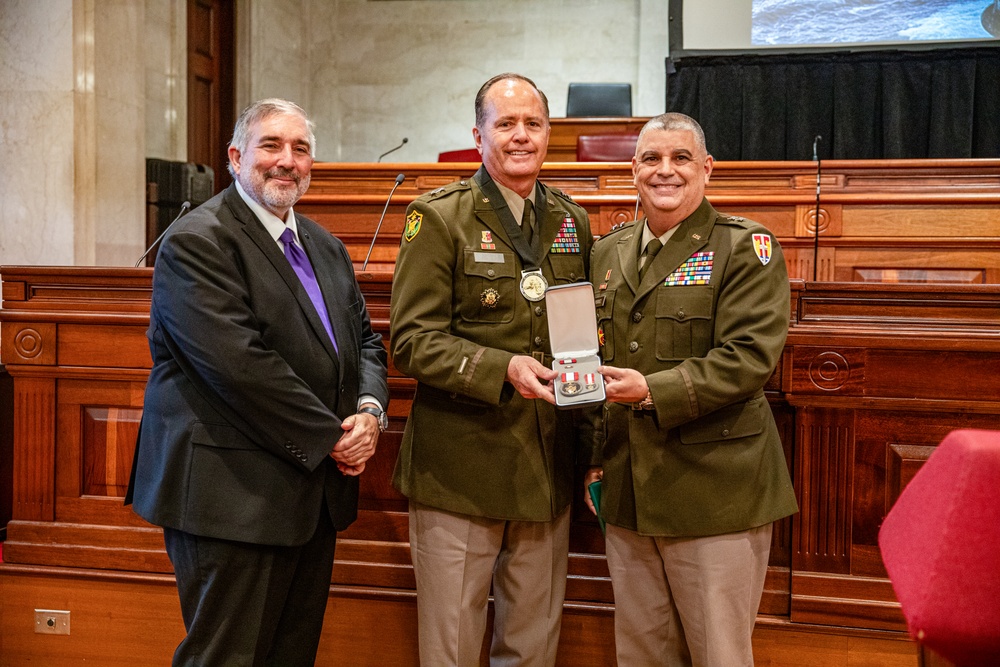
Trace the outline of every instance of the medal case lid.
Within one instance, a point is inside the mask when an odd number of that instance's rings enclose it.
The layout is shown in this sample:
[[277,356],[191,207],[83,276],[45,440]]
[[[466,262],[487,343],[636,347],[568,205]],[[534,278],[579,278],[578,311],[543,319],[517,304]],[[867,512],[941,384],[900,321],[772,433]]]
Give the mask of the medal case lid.
[[591,282],[580,282],[549,287],[545,292],[546,310],[552,354],[555,358],[570,357],[584,357],[597,354],[599,350],[594,290]]

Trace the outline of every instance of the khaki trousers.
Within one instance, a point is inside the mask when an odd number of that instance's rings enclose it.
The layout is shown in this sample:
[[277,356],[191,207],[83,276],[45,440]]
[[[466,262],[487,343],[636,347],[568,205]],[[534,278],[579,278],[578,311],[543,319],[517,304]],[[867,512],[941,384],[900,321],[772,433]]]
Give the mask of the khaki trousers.
[[566,584],[569,531],[569,508],[551,522],[507,521],[451,513],[411,502],[409,508],[410,547],[418,594],[418,627],[420,662],[425,667],[453,666],[458,667],[478,666],[487,620],[488,598],[492,582],[495,608],[493,635],[490,650],[490,666],[551,666],[555,663]]
[[657,665],[676,667],[753,667],[751,637],[764,585],[773,526],[769,524],[746,531],[702,538],[675,538],[642,536],[635,532],[607,524],[606,551],[615,599],[615,633],[618,667],[650,667]]

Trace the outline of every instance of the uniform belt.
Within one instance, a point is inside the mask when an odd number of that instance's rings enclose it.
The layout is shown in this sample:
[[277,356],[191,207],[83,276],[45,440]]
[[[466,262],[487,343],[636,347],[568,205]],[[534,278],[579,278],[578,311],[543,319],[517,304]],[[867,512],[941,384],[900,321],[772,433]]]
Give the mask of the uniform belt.
[[[553,357],[544,353],[540,351],[531,352],[531,356],[544,366],[550,367]],[[547,358],[548,364],[546,361]]]

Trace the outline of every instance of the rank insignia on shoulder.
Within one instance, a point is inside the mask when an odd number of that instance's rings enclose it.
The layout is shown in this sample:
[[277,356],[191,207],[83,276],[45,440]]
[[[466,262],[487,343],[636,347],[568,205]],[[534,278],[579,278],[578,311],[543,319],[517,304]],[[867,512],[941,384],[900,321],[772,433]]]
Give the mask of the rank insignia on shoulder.
[[762,264],[766,266],[771,259],[772,249],[771,239],[770,235],[764,234],[752,234],[753,247],[756,255]]
[[406,217],[403,235],[403,238],[408,242],[412,241],[416,236],[419,233],[423,216],[422,214],[415,210]]

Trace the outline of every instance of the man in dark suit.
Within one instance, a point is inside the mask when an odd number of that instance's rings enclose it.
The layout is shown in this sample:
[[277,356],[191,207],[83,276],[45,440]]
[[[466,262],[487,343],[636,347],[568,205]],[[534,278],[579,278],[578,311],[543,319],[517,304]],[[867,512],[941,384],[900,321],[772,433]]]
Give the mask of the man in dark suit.
[[253,103],[239,117],[228,152],[235,183],[173,225],[157,253],[148,335],[153,359],[129,492],[137,514],[164,528],[166,549],[174,565],[187,635],[175,652],[173,665],[313,665],[330,586],[336,534],[356,518],[359,475],[374,452],[387,407],[386,354],[379,335],[373,332],[348,253],[341,242],[311,220],[294,214],[292,207],[309,187],[314,142],[312,127],[303,110],[288,101],[272,99]]
[[615,598],[615,636],[618,665],[753,666],[751,636],[767,570],[772,523],[795,512],[797,508],[779,433],[763,390],[783,351],[790,315],[788,276],[781,248],[768,229],[755,222],[717,213],[704,195],[713,166],[700,125],[686,115],[670,113],[652,118],[641,131],[632,165],[646,219],[619,228],[595,242],[591,262],[593,275],[602,276],[596,299],[607,401],[603,425],[594,428],[606,440],[593,457],[587,483],[602,477],[601,515],[606,521],[606,552]]

